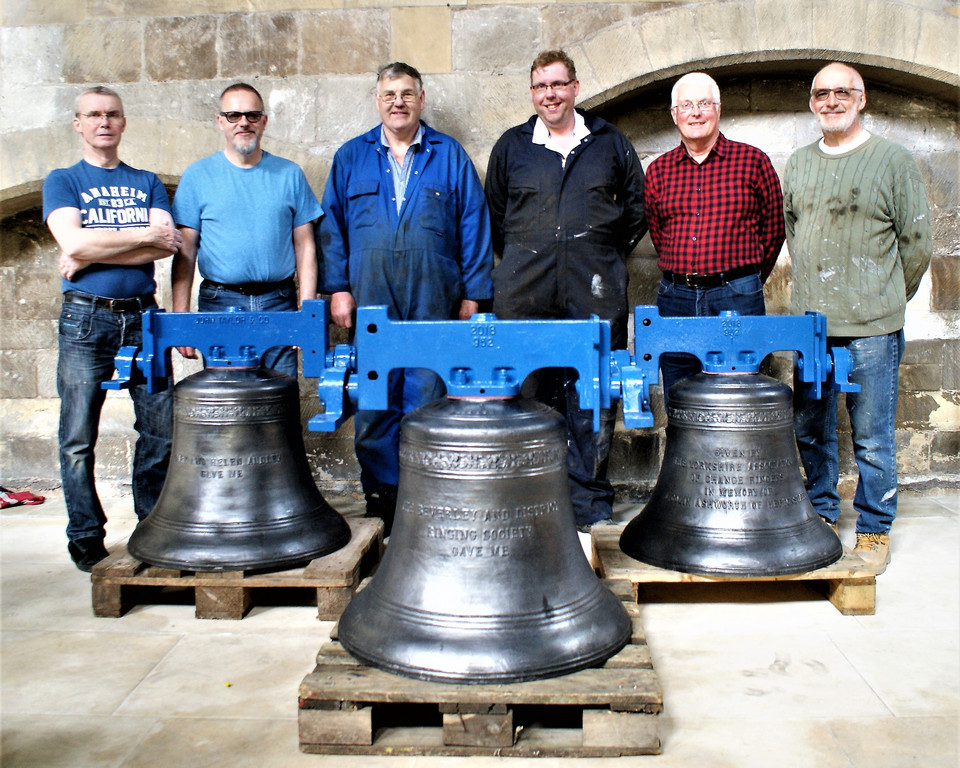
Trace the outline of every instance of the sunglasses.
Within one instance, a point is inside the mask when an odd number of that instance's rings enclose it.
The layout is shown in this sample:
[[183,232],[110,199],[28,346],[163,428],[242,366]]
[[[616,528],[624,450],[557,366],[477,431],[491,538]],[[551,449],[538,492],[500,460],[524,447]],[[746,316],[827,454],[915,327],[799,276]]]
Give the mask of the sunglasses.
[[239,122],[242,116],[250,123],[258,123],[264,115],[264,111],[249,111],[245,112],[235,111],[230,111],[226,112],[219,112],[219,115],[225,118],[228,122],[233,124]]

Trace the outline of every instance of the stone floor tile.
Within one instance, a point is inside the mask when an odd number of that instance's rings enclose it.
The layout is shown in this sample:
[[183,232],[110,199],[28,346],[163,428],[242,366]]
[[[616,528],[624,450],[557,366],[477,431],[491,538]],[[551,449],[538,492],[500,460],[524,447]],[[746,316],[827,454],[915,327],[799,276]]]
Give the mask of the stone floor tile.
[[655,757],[624,758],[614,761],[614,766],[599,759],[576,761],[576,768],[771,768],[849,768],[849,763],[836,747],[836,743],[826,722],[812,718],[782,721],[772,725],[768,720],[730,719],[730,712],[718,705],[715,718],[663,718],[661,733],[663,753]]
[[65,551],[52,561],[32,562],[4,559],[0,579],[0,587],[6,596],[16,596],[16,600],[5,600],[3,608],[3,629],[33,629],[42,630],[55,627],[59,630],[108,630],[110,625],[93,621],[90,575],[76,570]]
[[[245,768],[288,768],[299,766],[321,768],[329,768],[329,761],[325,766],[319,761],[311,761],[310,756],[299,753],[296,720],[257,717],[252,719],[206,718],[173,718],[163,718],[146,734],[136,750],[118,764],[118,768]],[[345,768],[338,757],[329,759],[335,760],[339,768]]]
[[899,717],[887,720],[843,720],[832,722],[830,726],[843,753],[849,757],[851,768],[955,768],[960,762],[960,753],[958,749],[958,722],[955,715],[951,717]]
[[144,634],[125,637],[118,643],[111,634],[94,632],[32,631],[18,631],[4,629],[2,633],[3,679],[3,714],[111,714],[180,640],[177,636]]
[[832,642],[822,633],[775,634],[772,627],[766,635],[695,636],[684,640],[675,636],[667,645],[650,633],[647,639],[663,692],[664,710],[670,718],[696,721],[718,715],[752,720],[791,720],[808,718],[813,711],[820,717],[858,716],[863,717],[886,717],[890,711]]
[[[4,564],[19,562],[48,562],[52,563],[65,562],[72,564],[67,553],[67,539],[64,532],[66,518],[16,516],[5,520],[0,530],[0,558]],[[6,510],[2,515],[6,517]]]
[[960,703],[957,698],[957,692],[960,688],[960,658],[957,633],[948,631],[930,631],[898,630],[879,633],[835,634],[831,637],[846,658],[895,716],[905,718],[924,716],[947,715],[960,719]]
[[[81,766],[95,766],[99,768],[119,768],[126,756],[136,752],[143,738],[154,726],[155,718],[85,716],[81,715],[53,715],[49,714],[11,715],[5,713],[3,719],[2,748],[2,763],[5,768],[77,768]],[[168,759],[168,766],[174,764]]]
[[931,492],[927,494],[916,496],[911,495],[906,505],[899,505],[898,517],[905,515],[911,518],[927,516],[943,516],[960,517],[960,495]]
[[874,615],[856,617],[856,622],[873,631],[907,628],[943,629],[960,630],[960,611],[956,610],[957,586],[960,581],[960,521],[948,517],[914,519],[907,517],[896,522],[891,537],[892,560],[883,574],[877,577],[877,609]]
[[229,633],[184,636],[129,695],[118,709],[119,714],[140,715],[162,713],[168,717],[296,719],[298,687],[304,676],[313,669],[321,642],[313,634],[286,632],[272,634],[240,635]]

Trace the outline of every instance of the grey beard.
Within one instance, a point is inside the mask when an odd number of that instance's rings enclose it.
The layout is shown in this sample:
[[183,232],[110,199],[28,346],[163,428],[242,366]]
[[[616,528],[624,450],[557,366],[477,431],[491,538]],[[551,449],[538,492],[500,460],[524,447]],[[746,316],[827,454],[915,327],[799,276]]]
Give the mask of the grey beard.
[[849,115],[849,113],[844,113],[844,120],[839,125],[827,126],[818,118],[818,124],[821,130],[824,135],[835,134],[840,134],[844,133],[852,127],[855,121],[855,117]]
[[248,156],[254,153],[257,148],[257,143],[255,140],[246,143],[242,143],[235,139],[232,143],[236,151],[243,156]]

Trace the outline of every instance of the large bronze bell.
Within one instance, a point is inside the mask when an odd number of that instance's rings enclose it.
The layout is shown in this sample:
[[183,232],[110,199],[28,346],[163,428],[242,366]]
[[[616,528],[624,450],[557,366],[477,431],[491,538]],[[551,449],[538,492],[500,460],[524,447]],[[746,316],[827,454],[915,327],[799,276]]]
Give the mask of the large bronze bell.
[[792,424],[792,396],[790,388],[763,374],[698,374],[677,382],[670,390],[665,452],[659,478],[647,506],[625,527],[620,539],[620,549],[633,558],[663,568],[689,573],[752,576],[765,576],[805,572],[829,565],[843,556],[839,538],[816,514],[806,493],[799,468]]
[[628,642],[632,627],[622,604],[600,582],[582,553],[567,490],[565,428],[558,414],[532,400],[443,398],[409,413],[402,423],[397,518],[381,565],[369,584],[354,597],[340,618],[338,636],[344,647],[361,661],[385,670],[426,680],[473,683],[514,682],[560,675],[603,662]]
[[173,437],[169,470],[160,496],[152,512],[137,527],[128,541],[128,552],[145,563],[191,571],[266,570],[292,567],[337,550],[351,539],[346,521],[328,505],[315,484],[306,459],[300,422],[297,383],[289,377],[267,368],[210,368],[190,376],[175,387]]

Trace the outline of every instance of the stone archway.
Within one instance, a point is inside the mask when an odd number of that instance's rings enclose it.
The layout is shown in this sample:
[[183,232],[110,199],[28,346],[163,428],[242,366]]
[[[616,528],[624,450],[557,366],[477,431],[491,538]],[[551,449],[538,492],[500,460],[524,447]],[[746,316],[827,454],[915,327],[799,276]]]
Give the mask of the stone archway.
[[[675,78],[694,67],[713,71],[811,74],[821,61],[844,60],[888,86],[916,90],[931,97],[956,103],[960,86],[960,54],[955,43],[960,35],[960,19],[926,9],[878,0],[830,3],[813,0],[738,0],[729,2],[697,3],[650,14],[599,31],[568,51],[576,62],[588,62],[589,69],[581,72],[581,81],[590,85],[583,93],[583,106],[590,108],[616,101],[633,92]],[[842,18],[842,35],[837,32],[837,20]]]

